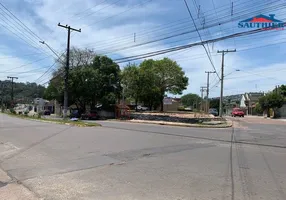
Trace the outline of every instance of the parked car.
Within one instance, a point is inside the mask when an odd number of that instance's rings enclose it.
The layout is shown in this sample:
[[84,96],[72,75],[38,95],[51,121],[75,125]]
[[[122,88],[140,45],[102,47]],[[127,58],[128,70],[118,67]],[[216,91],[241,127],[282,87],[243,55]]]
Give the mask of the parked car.
[[209,110],[209,114],[211,114],[215,116],[218,116],[218,112],[217,109],[214,108],[210,108]]
[[71,118],[80,118],[80,115],[78,110],[74,109],[75,110],[71,110],[70,117]]
[[183,110],[188,111],[192,111],[192,107],[187,107]]
[[86,120],[94,120],[98,119],[98,116],[97,111],[93,110],[88,112],[87,112],[81,115],[81,119]]
[[233,117],[239,116],[240,117],[244,117],[244,111],[242,109],[238,108],[233,108],[231,115]]
[[137,110],[142,111],[147,111],[148,109],[148,107],[138,105],[137,108]]
[[51,112],[49,110],[45,110],[43,113],[43,115],[51,115]]

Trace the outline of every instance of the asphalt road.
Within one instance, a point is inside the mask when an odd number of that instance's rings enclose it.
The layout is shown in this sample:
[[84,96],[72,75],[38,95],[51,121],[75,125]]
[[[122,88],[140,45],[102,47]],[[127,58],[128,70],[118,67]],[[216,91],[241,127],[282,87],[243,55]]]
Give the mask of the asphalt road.
[[101,121],[102,127],[83,128],[32,121],[15,118],[0,114],[0,167],[20,184],[35,194],[36,197],[44,199],[75,199],[96,200],[94,199],[121,200],[151,200],[188,200],[192,199],[201,200],[226,200],[231,199],[244,200],[249,199],[258,200],[286,200],[286,122],[252,118],[234,118],[234,128],[220,129],[190,128]]

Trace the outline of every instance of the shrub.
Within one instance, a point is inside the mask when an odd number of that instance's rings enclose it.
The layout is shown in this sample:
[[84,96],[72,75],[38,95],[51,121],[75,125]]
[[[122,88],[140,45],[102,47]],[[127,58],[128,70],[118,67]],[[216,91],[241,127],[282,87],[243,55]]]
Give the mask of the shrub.
[[184,106],[180,106],[176,109],[179,111],[185,111],[185,110]]
[[29,111],[25,111],[24,114],[26,116],[28,116]]
[[41,118],[44,113],[44,111],[42,111],[38,112],[38,113],[34,115],[34,117],[39,118]]
[[12,108],[8,109],[10,110],[10,113],[15,114],[16,114],[16,111]]

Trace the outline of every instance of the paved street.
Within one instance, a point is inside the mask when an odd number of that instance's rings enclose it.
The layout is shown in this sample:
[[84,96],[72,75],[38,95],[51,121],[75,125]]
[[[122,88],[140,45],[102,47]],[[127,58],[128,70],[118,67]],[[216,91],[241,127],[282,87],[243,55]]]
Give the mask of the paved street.
[[[1,198],[1,194],[9,187],[12,192],[14,187],[22,187],[26,196],[22,196],[18,199],[46,199],[76,199],[95,200],[99,199],[116,200],[120,199],[125,200],[131,199],[142,200],[188,200],[192,199],[203,200],[229,200],[245,200],[249,199],[258,200],[286,200],[286,122],[257,118],[233,118],[235,127],[224,129],[190,128],[116,122],[101,121],[102,127],[81,128],[19,119],[0,114],[0,161],[3,175],[0,174],[0,199],[9,199],[8,195]],[[11,182],[5,182],[1,177],[6,176],[4,172],[8,173]]]

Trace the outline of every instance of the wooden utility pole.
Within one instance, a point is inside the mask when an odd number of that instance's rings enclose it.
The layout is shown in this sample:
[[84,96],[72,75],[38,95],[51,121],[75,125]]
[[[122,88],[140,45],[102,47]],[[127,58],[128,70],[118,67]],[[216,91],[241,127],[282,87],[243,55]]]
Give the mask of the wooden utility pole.
[[206,74],[207,72],[207,92],[206,107],[206,111],[208,114],[209,110],[209,77],[210,73],[217,73],[214,71],[205,71]]
[[14,79],[18,79],[18,77],[11,77],[9,76],[6,78],[11,79],[11,104],[13,107],[14,103]]
[[223,109],[223,91],[224,75],[224,57],[226,53],[232,52],[236,52],[236,49],[232,50],[229,50],[217,51],[217,53],[222,53],[222,59],[221,74],[221,86],[220,99],[219,112],[219,116],[222,117]]
[[69,70],[69,62],[70,46],[70,35],[71,31],[81,32],[81,29],[75,29],[67,25],[62,25],[59,23],[58,22],[58,26],[65,28],[68,30],[67,47],[66,63],[65,74],[65,81],[64,98],[64,110],[63,117],[65,118],[67,117],[68,103],[68,86]]

